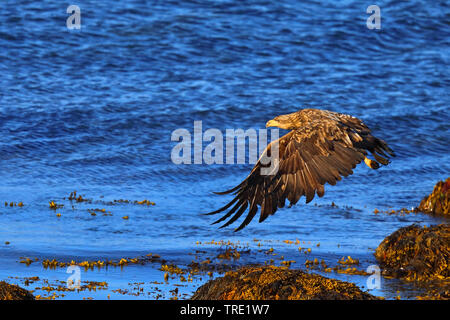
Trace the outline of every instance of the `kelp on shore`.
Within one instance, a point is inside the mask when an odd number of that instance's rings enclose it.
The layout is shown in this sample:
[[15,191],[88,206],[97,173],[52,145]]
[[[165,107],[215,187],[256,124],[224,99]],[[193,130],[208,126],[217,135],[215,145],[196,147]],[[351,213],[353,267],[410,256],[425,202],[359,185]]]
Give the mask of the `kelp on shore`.
[[383,240],[376,250],[375,255],[381,265],[384,269],[384,274],[410,281],[415,281],[444,280],[450,278],[450,270],[449,266],[450,260],[450,225],[446,224],[436,225],[438,226],[423,227],[413,224],[413,225],[401,228]]
[[0,300],[35,300],[34,296],[28,291],[16,285],[9,284],[4,281],[0,281]]
[[197,300],[202,300],[206,299],[215,300],[374,300],[379,298],[360,290],[357,286],[352,283],[337,280],[324,277],[317,274],[307,273],[300,270],[293,270],[286,267],[264,266],[257,266],[253,267],[243,267],[235,271],[227,272],[224,277],[211,280],[199,288],[194,294],[192,299]]

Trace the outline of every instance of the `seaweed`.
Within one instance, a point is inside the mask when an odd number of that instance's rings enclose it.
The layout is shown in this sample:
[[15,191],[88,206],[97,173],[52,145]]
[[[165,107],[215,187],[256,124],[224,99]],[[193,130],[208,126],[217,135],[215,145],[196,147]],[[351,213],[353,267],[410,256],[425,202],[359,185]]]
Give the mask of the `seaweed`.
[[28,291],[16,285],[9,284],[4,281],[0,281],[0,300],[35,300],[34,296]]
[[417,210],[421,212],[434,214],[439,215],[450,215],[450,177],[443,181],[439,181],[435,186],[431,194],[423,198]]
[[443,224],[435,226],[423,227],[413,224],[413,225],[399,229],[383,240],[376,250],[375,255],[379,262],[384,269],[384,274],[410,281],[426,281],[434,279],[448,280],[450,276],[450,270],[449,266],[450,256],[450,224]]
[[203,300],[207,299],[214,300],[356,300],[372,300],[381,299],[361,290],[357,286],[352,283],[337,280],[324,277],[317,274],[307,273],[300,270],[293,270],[286,267],[264,266],[256,266],[250,267],[246,266],[234,271],[228,271],[225,276],[210,281],[198,288],[192,297],[193,300]]

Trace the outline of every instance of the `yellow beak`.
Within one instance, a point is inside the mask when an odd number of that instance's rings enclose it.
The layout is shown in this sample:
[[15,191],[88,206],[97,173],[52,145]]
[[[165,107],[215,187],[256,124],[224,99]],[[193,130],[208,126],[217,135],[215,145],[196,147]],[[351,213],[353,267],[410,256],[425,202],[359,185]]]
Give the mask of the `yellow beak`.
[[274,120],[269,120],[266,124],[266,128],[269,127],[274,127],[278,126],[278,122]]

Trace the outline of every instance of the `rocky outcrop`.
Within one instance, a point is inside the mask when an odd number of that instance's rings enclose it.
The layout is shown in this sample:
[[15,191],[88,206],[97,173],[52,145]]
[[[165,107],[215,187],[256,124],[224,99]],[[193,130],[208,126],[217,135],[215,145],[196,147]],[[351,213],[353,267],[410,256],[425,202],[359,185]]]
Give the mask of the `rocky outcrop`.
[[191,299],[204,300],[206,299],[211,300],[369,300],[380,299],[372,295],[362,291],[354,284],[324,277],[316,274],[307,273],[300,270],[292,270],[285,267],[265,266],[259,266],[255,267],[244,267],[235,271],[229,271],[222,277],[209,281],[198,289]]
[[7,283],[3,281],[0,281],[0,300],[33,300],[35,299],[33,295],[28,291],[16,285],[12,285]]
[[450,224],[442,224],[437,226],[423,227],[413,225],[399,229],[383,240],[376,250],[375,255],[381,266],[384,270],[383,273],[394,277],[412,281],[413,280],[423,281],[449,279],[450,275]]
[[433,214],[442,215],[446,215],[450,216],[450,177],[443,181],[439,181],[435,186],[431,194],[423,198],[417,210],[423,212]]

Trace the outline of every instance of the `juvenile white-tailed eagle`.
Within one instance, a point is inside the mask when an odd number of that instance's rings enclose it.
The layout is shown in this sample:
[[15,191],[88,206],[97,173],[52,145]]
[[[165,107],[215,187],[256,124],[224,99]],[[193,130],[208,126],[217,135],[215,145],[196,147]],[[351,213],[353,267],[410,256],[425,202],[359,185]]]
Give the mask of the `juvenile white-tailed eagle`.
[[[359,119],[349,115],[324,110],[312,109],[304,109],[293,113],[278,116],[266,123],[266,127],[277,127],[291,131],[277,140],[270,143],[262,154],[269,155],[275,143],[278,143],[279,153],[279,161],[276,173],[267,175],[261,174],[261,168],[270,166],[262,164],[261,157],[246,179],[237,186],[227,191],[215,193],[219,194],[236,194],[235,198],[225,206],[215,211],[206,214],[210,215],[220,213],[232,207],[223,217],[213,223],[219,223],[232,216],[221,228],[229,225],[238,219],[248,209],[247,217],[235,231],[242,229],[254,218],[260,206],[260,223],[276,212],[278,208],[284,208],[286,199],[290,201],[290,206],[296,204],[301,196],[305,196],[307,204],[314,198],[315,192],[321,198],[324,194],[324,183],[335,185],[338,180],[353,173],[352,169],[363,160],[371,169],[377,169],[382,165],[387,165],[389,156],[395,156],[393,152],[384,141],[373,136],[369,128]],[[371,153],[376,160],[367,159],[367,151]]]

